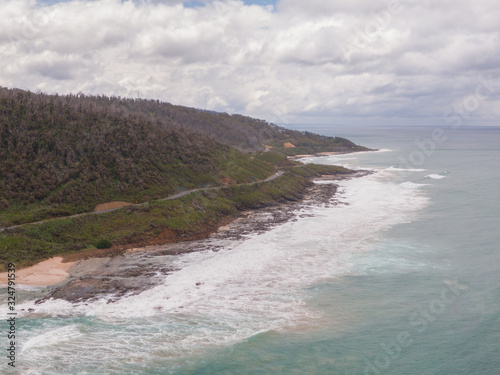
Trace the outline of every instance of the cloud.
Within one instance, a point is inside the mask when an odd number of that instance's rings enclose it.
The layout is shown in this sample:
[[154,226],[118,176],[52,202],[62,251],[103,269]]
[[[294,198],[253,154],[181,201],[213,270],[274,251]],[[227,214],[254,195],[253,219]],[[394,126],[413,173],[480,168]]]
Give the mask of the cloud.
[[[494,1],[478,0],[432,2],[428,0],[388,1],[359,0],[347,2],[283,0],[276,2],[245,2],[237,0],[209,0],[201,2],[164,1],[76,0],[62,1],[0,0],[0,85],[61,93],[78,92],[159,99],[179,104],[222,111],[242,113],[278,122],[297,121],[366,122],[370,118],[402,122],[417,118],[422,124],[442,120],[443,109],[474,93],[481,78],[492,77],[494,89],[480,97],[485,106],[498,106],[500,98],[500,46],[497,23],[500,16]],[[476,111],[474,121],[497,121],[493,111]]]

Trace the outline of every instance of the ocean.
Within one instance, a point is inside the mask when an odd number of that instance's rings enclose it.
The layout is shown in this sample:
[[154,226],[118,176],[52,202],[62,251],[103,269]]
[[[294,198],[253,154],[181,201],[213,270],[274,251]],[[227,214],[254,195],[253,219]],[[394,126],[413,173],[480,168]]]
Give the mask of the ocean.
[[[73,374],[299,374],[500,375],[500,127],[349,127],[317,125],[306,129],[320,134],[346,137],[358,144],[379,149],[375,152],[307,158],[302,161],[374,170],[373,174],[351,180],[319,183],[335,183],[340,186],[331,204],[311,205],[301,209],[294,220],[279,225],[264,233],[247,235],[244,240],[225,244],[217,251],[204,251],[164,257],[177,271],[165,277],[164,285],[106,304],[107,299],[75,305],[62,301],[51,301],[38,305],[33,304],[40,287],[18,287],[17,357],[15,370],[8,368],[5,347],[0,360],[1,373],[26,375]],[[2,343],[6,343],[6,289],[2,289],[0,298]]]

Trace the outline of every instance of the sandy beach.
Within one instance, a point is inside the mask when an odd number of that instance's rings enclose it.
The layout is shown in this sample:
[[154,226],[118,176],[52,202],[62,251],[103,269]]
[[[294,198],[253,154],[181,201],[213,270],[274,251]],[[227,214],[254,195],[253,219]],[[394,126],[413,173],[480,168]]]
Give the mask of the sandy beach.
[[[31,285],[54,285],[65,280],[69,275],[68,270],[72,267],[75,262],[62,263],[63,257],[54,257],[30,267],[16,270],[16,284]],[[0,273],[0,284],[7,284],[7,272]]]

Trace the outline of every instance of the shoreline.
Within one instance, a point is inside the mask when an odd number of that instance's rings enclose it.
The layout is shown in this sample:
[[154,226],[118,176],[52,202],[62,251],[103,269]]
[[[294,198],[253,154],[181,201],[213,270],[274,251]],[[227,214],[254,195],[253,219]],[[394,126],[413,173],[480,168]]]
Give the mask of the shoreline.
[[[17,269],[15,275],[15,281],[17,285],[51,286],[63,282],[70,276],[69,271],[76,262],[63,262],[63,257],[60,256],[54,257],[26,268]],[[0,275],[0,286],[7,285],[7,272],[2,272]]]
[[[274,225],[291,219],[290,208],[303,203],[307,200],[312,199],[325,203],[335,195],[335,191],[328,193],[328,199],[320,192],[309,189],[300,200],[294,202],[282,203],[275,206],[247,211],[227,217],[205,231],[194,236],[179,238],[170,230],[165,231],[157,237],[146,241],[115,246],[108,249],[95,249],[73,253],[48,259],[29,267],[18,269],[16,273],[16,284],[61,287],[94,273],[94,268],[109,267],[109,261],[118,258],[122,258],[134,253],[155,253],[159,251],[163,254],[174,255],[194,251],[189,247],[191,243],[207,241],[212,236],[219,236],[241,222],[246,229],[236,229],[235,232],[253,231],[257,232],[270,229]],[[281,213],[278,219],[274,219],[273,223],[266,223],[266,226],[251,219],[256,213],[273,210]],[[370,172],[364,171],[358,171],[347,176],[325,175],[312,179],[314,180],[340,180],[360,177]],[[7,285],[7,272],[0,273],[0,285]],[[333,183],[331,187],[337,187]]]
[[392,150],[386,149],[368,149],[370,150],[356,151],[346,151],[324,152],[320,152],[312,154],[311,154],[290,155],[286,157],[291,160],[298,160],[303,158],[314,157],[321,157],[337,155],[359,154],[365,153],[382,152],[387,152]]
[[[222,220],[217,228],[213,228],[197,236],[180,239],[172,237],[159,236],[146,242],[134,243],[114,247],[107,249],[98,249],[86,250],[61,256],[57,256],[40,262],[28,267],[16,269],[16,285],[45,286],[56,286],[65,282],[74,277],[73,266],[86,261],[101,263],[99,259],[104,260],[113,258],[122,255],[139,252],[146,252],[150,249],[161,246],[173,246],[194,241],[202,241],[207,239],[211,235],[220,231],[224,231],[228,227],[242,219],[247,213],[243,213]],[[0,272],[0,287],[6,287],[8,283],[8,272]],[[176,255],[182,253],[191,251],[185,251],[173,250],[171,255]],[[80,275],[82,273],[77,269],[76,274]]]
[[[172,255],[203,251],[219,251],[229,243],[243,241],[250,235],[263,233],[285,222],[297,220],[297,210],[315,205],[336,205],[335,195],[338,185],[334,182],[330,184],[317,184],[311,185],[299,200],[242,212],[222,222],[210,233],[200,237],[186,241],[166,242],[162,244],[156,243],[144,246],[129,245],[119,256],[95,258],[87,258],[76,263],[69,271],[70,277],[63,282],[50,288],[35,304],[39,304],[51,299],[61,299],[73,303],[83,303],[104,298],[110,303],[115,302],[125,295],[129,296],[137,294],[161,284],[168,275],[178,270],[170,260]],[[348,176],[330,176],[337,180],[365,176],[365,171]],[[302,212],[299,217],[310,215]]]
[[[355,152],[335,151],[337,152],[321,152],[313,154],[305,154],[291,155],[287,156],[287,158],[293,160],[300,159],[306,157],[317,157],[335,155],[342,155],[352,153],[357,153]],[[360,151],[358,152],[362,152],[364,151]]]

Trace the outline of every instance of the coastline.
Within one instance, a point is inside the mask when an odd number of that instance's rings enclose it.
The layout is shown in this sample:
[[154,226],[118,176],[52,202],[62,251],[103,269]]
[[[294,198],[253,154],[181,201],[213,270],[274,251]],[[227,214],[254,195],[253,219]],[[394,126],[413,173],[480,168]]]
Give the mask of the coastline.
[[349,151],[323,152],[319,152],[312,154],[311,154],[290,155],[286,157],[291,160],[295,160],[299,161],[301,159],[305,158],[322,157],[336,155],[360,154],[367,153],[389,152],[393,150],[385,149],[369,149],[371,150],[353,151]]
[[[143,252],[163,246],[172,246],[191,241],[202,241],[208,238],[212,234],[223,231],[228,227],[242,218],[245,214],[241,214],[221,221],[219,226],[211,229],[200,235],[181,239],[175,237],[164,233],[158,237],[145,242],[133,243],[126,245],[117,246],[107,249],[98,249],[86,250],[44,260],[32,266],[16,269],[16,285],[44,286],[54,286],[67,282],[69,278],[85,276],[90,273],[93,268],[87,266],[88,264],[97,265],[103,265],[108,260],[124,254]],[[8,279],[8,272],[0,272],[0,287],[7,285]],[[175,255],[189,251],[183,251],[179,249],[172,249],[170,254]],[[82,264],[80,268],[75,270],[73,266]]]
[[[300,159],[306,157],[317,157],[335,155],[340,155],[352,153],[357,153],[355,152],[336,151],[338,152],[320,152],[312,154],[305,154],[291,155],[287,156],[287,158],[293,160]],[[358,152],[362,152],[364,151],[360,151]]]
[[[70,276],[69,271],[71,267],[76,263],[74,262],[63,262],[63,257],[54,257],[29,267],[16,270],[16,284],[21,285],[25,285],[48,286],[55,285],[64,281]],[[7,285],[7,272],[0,273],[0,285]]]
[[[117,258],[126,258],[133,254],[150,254],[175,255],[188,252],[197,251],[210,237],[224,238],[228,237],[241,238],[242,234],[265,231],[280,223],[291,220],[293,216],[292,211],[302,204],[312,201],[323,204],[328,204],[329,200],[335,195],[336,185],[332,183],[328,189],[325,184],[321,187],[314,186],[307,188],[302,197],[296,201],[283,202],[271,207],[265,207],[239,213],[223,219],[201,233],[187,237],[180,237],[170,230],[166,230],[156,237],[143,241],[116,246],[108,249],[95,249],[73,253],[49,259],[27,268],[21,268],[17,270],[17,284],[26,285],[38,285],[51,286],[55,288],[56,294],[51,292],[50,296],[67,299],[56,291],[68,287],[76,300],[93,298],[93,294],[87,294],[83,295],[79,292],[74,293],[74,288],[81,289],[102,289],[102,281],[81,282],[91,276],[109,277],[113,272],[108,272],[110,268],[116,270],[115,274],[121,274],[120,267],[114,267]],[[370,171],[359,171],[345,176],[333,175],[316,176],[313,180],[339,180],[359,177],[371,173]],[[114,283],[109,291],[123,294],[130,290],[143,290],[152,284],[117,286],[121,283]],[[263,222],[257,217],[261,212],[272,213],[273,217],[271,221]],[[0,284],[7,284],[7,272],[0,273]],[[172,270],[166,270],[158,266],[156,270],[163,275],[167,274]],[[136,272],[128,275],[132,277],[145,274],[144,272]],[[197,249],[192,250],[195,243]]]
[[[149,244],[145,243],[139,246],[129,245],[120,252],[119,256],[97,257],[88,257],[77,262],[69,271],[70,276],[63,282],[52,287],[37,303],[41,303],[52,298],[65,300],[74,303],[85,302],[107,297],[109,303],[113,303],[123,296],[138,294],[163,283],[166,276],[178,270],[171,263],[171,256],[193,252],[208,251],[218,251],[228,244],[243,241],[250,235],[263,233],[285,222],[297,220],[297,211],[315,205],[336,205],[335,196],[337,185],[333,184],[314,184],[307,188],[300,200],[286,202],[273,206],[269,206],[242,212],[218,223],[216,228],[196,238],[158,242]],[[331,180],[339,180],[360,177],[369,173],[369,171],[358,172],[348,176],[329,176]]]

